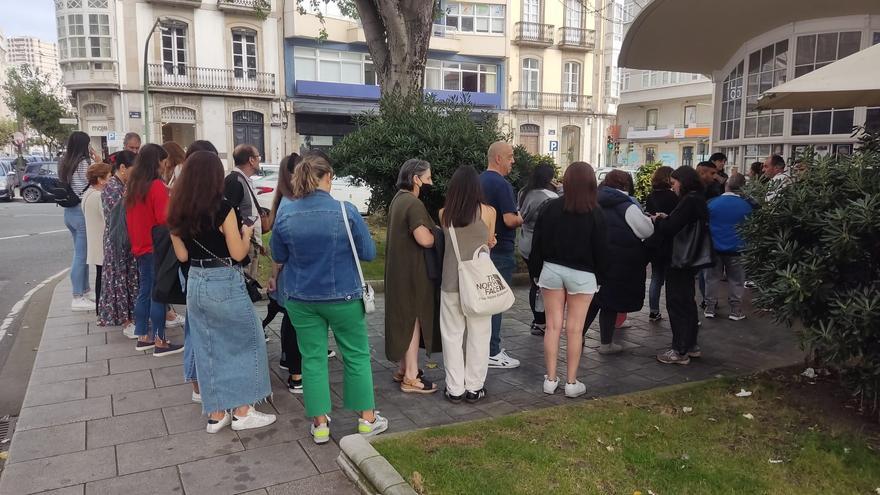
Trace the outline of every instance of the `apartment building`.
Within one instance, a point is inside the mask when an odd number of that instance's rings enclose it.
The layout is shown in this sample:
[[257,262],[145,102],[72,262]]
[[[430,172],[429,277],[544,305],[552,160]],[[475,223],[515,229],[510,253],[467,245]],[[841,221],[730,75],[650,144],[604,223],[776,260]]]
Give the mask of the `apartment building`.
[[28,36],[15,36],[7,38],[7,65],[14,66],[29,65],[44,74],[49,75],[52,80],[56,82],[60,81],[60,71],[56,46],[54,43],[45,42],[36,37]]
[[8,47],[7,38],[1,30],[0,32],[0,119],[7,119],[12,117],[11,112],[5,102],[4,95],[4,91],[2,88],[2,83],[6,73],[8,65],[7,61]]
[[[91,136],[95,146],[111,152],[121,148],[121,137],[129,130],[148,135],[151,142],[174,141],[184,146],[196,139],[209,139],[215,144],[223,157],[229,157],[236,144],[249,143],[257,146],[265,161],[277,163],[287,152],[284,136],[287,121],[286,102],[282,95],[283,73],[279,45],[281,12],[279,0],[55,0],[58,27],[59,53],[65,86],[72,92],[81,128]],[[145,82],[149,89],[149,98],[145,107],[144,92]]]

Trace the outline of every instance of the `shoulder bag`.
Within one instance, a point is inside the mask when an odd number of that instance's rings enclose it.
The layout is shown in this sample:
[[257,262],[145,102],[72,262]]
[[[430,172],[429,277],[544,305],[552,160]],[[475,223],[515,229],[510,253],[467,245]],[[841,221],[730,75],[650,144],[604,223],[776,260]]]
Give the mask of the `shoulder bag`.
[[490,250],[486,244],[480,245],[475,251],[471,260],[462,261],[454,227],[450,226],[448,230],[458,264],[459,292],[462,311],[467,316],[489,316],[503,312],[510,308],[515,301],[515,297],[510,287],[502,277],[489,257]]
[[702,268],[714,266],[714,253],[711,236],[705,220],[700,219],[687,225],[672,238],[672,256],[670,266],[674,268]]
[[358,271],[359,278],[363,293],[363,301],[365,312],[367,314],[375,312],[375,296],[374,289],[365,281],[350,226],[348,221],[348,217],[344,201],[338,201],[341,207],[343,220],[347,233],[355,263]]
[[186,304],[185,280],[181,280],[181,272],[186,276],[186,267],[179,262],[174,251],[169,229],[161,224],[153,227],[151,234],[155,259],[154,268],[154,281],[152,293],[152,299],[165,304]]
[[249,192],[252,199],[254,211],[258,213],[261,224],[261,232],[265,234],[270,232],[272,228],[272,219],[270,215],[270,211],[260,205],[256,196],[252,188],[249,184],[245,184],[240,181],[238,182]]

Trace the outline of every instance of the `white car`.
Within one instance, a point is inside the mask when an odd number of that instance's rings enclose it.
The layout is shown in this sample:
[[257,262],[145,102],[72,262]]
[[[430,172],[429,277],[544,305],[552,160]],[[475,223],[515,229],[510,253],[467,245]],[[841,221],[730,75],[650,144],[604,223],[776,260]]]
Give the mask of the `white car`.
[[[355,185],[351,177],[337,177],[332,180],[331,196],[338,200],[348,201],[354,204],[362,215],[367,215],[371,189],[367,186]],[[262,165],[260,174],[251,178],[253,183],[260,206],[271,209],[277,186],[279,165]]]

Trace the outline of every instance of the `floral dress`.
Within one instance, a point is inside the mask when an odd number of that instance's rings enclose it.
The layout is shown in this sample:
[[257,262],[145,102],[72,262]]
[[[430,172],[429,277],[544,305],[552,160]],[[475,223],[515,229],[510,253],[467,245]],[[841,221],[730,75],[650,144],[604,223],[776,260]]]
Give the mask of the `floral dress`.
[[115,249],[108,236],[110,213],[112,209],[118,202],[123,200],[124,192],[124,185],[118,177],[114,176],[107,183],[102,193],[103,211],[104,217],[108,219],[103,236],[103,242],[104,262],[102,270],[102,278],[101,297],[98,312],[98,326],[117,326],[129,321],[133,321],[135,304],[138,292],[138,274],[137,263],[133,255],[129,252],[120,252]]

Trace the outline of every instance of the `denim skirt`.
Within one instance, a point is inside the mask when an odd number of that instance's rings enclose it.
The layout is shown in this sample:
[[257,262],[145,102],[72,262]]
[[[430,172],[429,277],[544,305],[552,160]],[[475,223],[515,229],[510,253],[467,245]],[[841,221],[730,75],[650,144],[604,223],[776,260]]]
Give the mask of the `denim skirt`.
[[239,406],[261,402],[271,394],[265,338],[255,309],[247,293],[243,276],[239,269],[230,267],[204,268],[194,266],[190,268],[187,286],[187,321],[190,327],[190,339],[196,358],[196,367],[204,412],[208,413],[232,409]]

